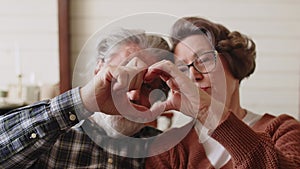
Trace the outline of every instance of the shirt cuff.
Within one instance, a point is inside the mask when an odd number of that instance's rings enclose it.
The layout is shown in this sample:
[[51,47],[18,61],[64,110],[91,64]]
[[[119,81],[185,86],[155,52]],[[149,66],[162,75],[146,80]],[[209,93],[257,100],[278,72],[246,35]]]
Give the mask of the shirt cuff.
[[56,119],[59,125],[61,130],[65,130],[75,125],[81,120],[85,119],[92,115],[93,113],[86,110],[82,102],[79,90],[81,88],[77,87],[66,92],[52,99],[51,100],[50,107],[50,111],[55,119]]

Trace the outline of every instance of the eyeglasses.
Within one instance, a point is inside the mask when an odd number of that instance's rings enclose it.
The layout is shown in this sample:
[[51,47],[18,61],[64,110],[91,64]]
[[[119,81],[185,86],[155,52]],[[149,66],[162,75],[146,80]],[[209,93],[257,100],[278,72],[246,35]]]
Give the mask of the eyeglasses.
[[188,72],[190,67],[192,66],[199,72],[203,74],[205,74],[209,73],[214,70],[214,69],[216,66],[217,57],[218,53],[216,50],[210,50],[212,51],[207,51],[203,53],[197,54],[196,57],[193,62],[187,65],[186,65],[182,63],[178,63],[176,64],[179,70],[185,73]]

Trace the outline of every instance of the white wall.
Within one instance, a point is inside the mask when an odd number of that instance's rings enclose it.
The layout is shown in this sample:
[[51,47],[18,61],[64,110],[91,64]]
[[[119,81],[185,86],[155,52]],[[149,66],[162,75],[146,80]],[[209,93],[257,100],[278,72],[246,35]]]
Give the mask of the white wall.
[[0,0],[0,78],[1,76],[0,86],[5,89],[8,84],[17,83],[16,66],[16,61],[15,56],[17,51],[19,51],[21,62],[21,68],[24,79],[23,80],[24,83],[29,83],[30,74],[35,74],[36,81],[45,84],[53,84],[59,82],[58,41],[58,19],[57,0]]
[[223,24],[232,30],[237,30],[248,35],[253,38],[257,45],[257,68],[254,74],[248,79],[242,82],[241,93],[242,106],[258,113],[268,112],[277,115],[280,113],[287,113],[299,119],[299,97],[300,93],[299,86],[300,41],[300,1],[296,0],[212,0],[175,0],[171,1],[165,0],[155,0],[149,1],[129,0],[125,1],[111,0],[71,0],[72,50],[73,63],[86,40],[97,30],[114,19],[140,12],[161,12],[179,16],[188,16],[193,15],[202,16],[212,20]]

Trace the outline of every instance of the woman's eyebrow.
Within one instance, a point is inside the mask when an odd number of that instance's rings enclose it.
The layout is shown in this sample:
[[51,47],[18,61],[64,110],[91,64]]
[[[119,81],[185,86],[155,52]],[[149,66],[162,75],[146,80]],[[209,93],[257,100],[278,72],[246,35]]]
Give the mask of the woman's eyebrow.
[[196,51],[195,51],[193,56],[196,57],[197,57],[202,54],[206,52],[212,50],[210,49],[211,50],[204,49],[200,49]]

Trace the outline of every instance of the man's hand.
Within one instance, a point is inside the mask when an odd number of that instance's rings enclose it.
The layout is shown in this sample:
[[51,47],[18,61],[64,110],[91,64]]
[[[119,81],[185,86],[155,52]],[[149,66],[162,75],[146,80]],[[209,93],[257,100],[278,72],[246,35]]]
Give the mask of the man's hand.
[[132,121],[143,123],[149,122],[155,120],[157,116],[164,112],[165,108],[164,105],[160,106],[153,106],[149,108],[142,105],[136,105],[132,104],[128,97],[127,92],[134,90],[140,90],[144,80],[145,73],[147,72],[147,68],[149,64],[144,63],[140,58],[134,57],[127,63],[123,66],[111,66],[105,65],[101,69],[89,83],[85,86],[81,88],[81,95],[83,103],[87,110],[91,112],[100,112],[111,115],[121,115]]
[[119,115],[120,113],[116,107],[113,98],[112,94],[117,95],[122,98],[122,103],[117,105],[125,105],[118,109],[126,108],[130,102],[125,94],[129,90],[140,88],[143,81],[143,77],[146,71],[146,65],[141,62],[136,59],[138,58],[133,58],[127,65],[123,66],[114,66],[104,65],[101,69],[88,84],[81,88],[81,95],[83,103],[87,110],[91,112],[98,112],[100,111],[107,114],[114,115]]

